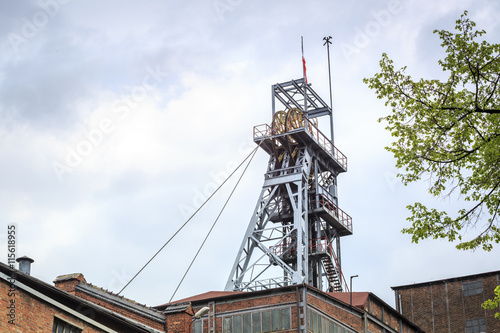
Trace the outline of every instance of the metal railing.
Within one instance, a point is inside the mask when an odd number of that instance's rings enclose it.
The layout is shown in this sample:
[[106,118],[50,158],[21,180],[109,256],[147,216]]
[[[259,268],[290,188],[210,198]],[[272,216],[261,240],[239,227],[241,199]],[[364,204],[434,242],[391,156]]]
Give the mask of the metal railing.
[[280,277],[276,278],[273,278],[261,280],[252,281],[248,283],[243,282],[240,284],[235,286],[235,289],[241,291],[255,291],[275,288],[277,287],[281,287],[289,285],[293,285],[293,280],[289,277]]
[[338,221],[345,227],[352,232],[352,218],[346,213],[342,210],[329,198],[325,195],[321,193],[317,195],[319,200],[316,200],[316,195],[311,195],[310,200],[309,200],[312,207],[316,207],[316,202],[319,207],[323,207],[329,211],[330,211],[333,216],[337,217]]
[[348,285],[346,280],[341,270],[337,257],[333,251],[333,247],[331,243],[327,237],[321,237],[323,238],[312,239],[310,242],[310,254],[321,253],[327,253],[332,259],[338,272],[340,283],[343,284],[343,290],[349,291]]
[[306,122],[305,123],[308,131],[318,144],[324,148],[344,169],[347,169],[347,157],[335,147],[331,141],[309,120],[305,118]]
[[[302,121],[300,122],[300,126],[291,130],[294,131],[304,128],[315,141],[329,154],[345,169],[347,169],[347,157],[335,147],[329,139],[308,119],[304,117]],[[254,125],[253,134],[254,139],[261,138],[270,137],[278,133],[273,133],[272,128],[267,124],[263,124],[255,126]]]
[[286,254],[290,256],[296,256],[297,254],[297,246],[295,242],[290,237],[286,237],[283,241],[278,244],[274,246],[274,248],[270,247],[275,255],[279,257],[280,257],[285,254]]
[[[334,251],[331,243],[327,237],[313,239],[309,241],[309,252],[311,255],[318,254],[325,254],[329,255],[332,259],[335,266],[338,272],[340,283],[343,284],[343,290],[348,291],[349,289],[345,278],[342,272],[336,255]],[[292,256],[297,256],[297,247],[290,238],[287,242],[281,243],[275,246],[272,250],[274,254],[281,257],[285,255]]]
[[262,137],[265,137],[272,136],[272,131],[271,127],[267,124],[262,124],[260,125],[254,126],[253,133],[253,135],[254,139]]

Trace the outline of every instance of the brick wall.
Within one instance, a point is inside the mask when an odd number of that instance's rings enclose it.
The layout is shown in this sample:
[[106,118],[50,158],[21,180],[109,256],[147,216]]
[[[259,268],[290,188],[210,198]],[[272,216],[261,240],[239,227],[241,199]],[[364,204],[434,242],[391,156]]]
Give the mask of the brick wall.
[[77,274],[72,274],[60,276],[53,281],[56,287],[74,295],[75,295],[75,286],[82,282],[86,284],[86,281],[82,273],[75,273]]
[[[486,329],[488,333],[500,333],[500,321],[493,318],[494,311],[485,311],[480,305],[487,299],[493,297],[493,290],[498,284],[498,274],[447,280],[425,284],[420,284],[413,286],[406,286],[395,291],[401,296],[401,308],[402,314],[429,333],[465,332],[466,328],[466,320],[482,318],[486,318]],[[482,281],[483,292],[476,295],[464,296],[462,289],[462,282]]]
[[[483,280],[483,286],[484,290],[483,297],[483,301],[494,298],[494,290],[500,283],[500,273],[495,276],[491,276],[490,278]],[[491,310],[485,311],[486,317],[486,327],[488,332],[500,333],[500,320],[494,318],[494,312],[500,312],[500,307],[495,310]]]
[[331,306],[331,305],[312,295],[308,295],[307,303],[318,309],[341,322],[357,331],[362,331],[363,326],[363,322],[362,318],[360,314],[354,311],[351,312],[346,309],[341,308],[336,306]]
[[83,329],[82,333],[97,333],[102,331],[83,321],[73,316],[66,313],[44,301],[34,297],[20,289],[16,289],[14,298],[15,302],[15,325],[8,323],[7,309],[10,303],[11,298],[8,294],[9,290],[9,286],[4,280],[0,280],[0,308],[3,313],[0,316],[0,332],[25,333],[43,333],[52,332],[55,315],[69,323]]
[[[223,297],[218,300],[214,298],[215,304],[215,314],[216,332],[222,332],[223,320],[223,316],[231,316],[250,312],[266,310],[277,306],[281,307],[285,305],[291,309],[291,328],[288,332],[296,332],[298,326],[297,318],[298,314],[297,305],[297,295],[296,290],[281,290],[270,294],[236,295],[233,297]],[[308,290],[307,299],[308,307],[336,320],[357,332],[364,332],[364,326],[363,313],[357,308],[350,310],[348,305],[341,303],[337,304],[328,297],[320,292],[312,291]],[[418,330],[405,320],[393,309],[384,303],[375,299],[371,299],[365,310],[369,309],[372,316],[376,316],[377,320],[367,319],[367,327],[370,332],[377,333],[387,332],[379,322],[381,322],[398,332],[400,331],[400,321],[404,333],[414,333]],[[167,324],[168,332],[180,332],[181,327],[186,327],[186,323],[190,323],[191,317],[173,317],[167,314]],[[193,313],[195,313],[205,306],[208,306],[208,300],[194,302],[193,307]],[[203,331],[207,333],[208,327],[207,316],[205,316]]]
[[[192,315],[185,312],[173,314],[167,316],[166,321],[166,332],[173,333],[178,333],[191,332]],[[208,331],[204,329],[204,333]],[[221,332],[220,330],[216,332]]]
[[54,282],[56,287],[66,291],[80,298],[91,302],[107,309],[136,321],[144,324],[161,331],[165,331],[165,323],[161,322],[145,317],[138,313],[103,300],[87,294],[75,287],[80,283],[84,284],[86,281],[82,274],[76,273],[78,274],[71,274],[58,277]]
[[[243,299],[226,299],[219,302],[215,301],[215,312],[216,318],[215,322],[216,332],[222,332],[222,319],[224,315],[231,315],[236,314],[239,312],[258,311],[267,307],[278,306],[282,306],[287,303],[291,308],[291,328],[290,332],[296,332],[297,328],[297,320],[296,295],[294,291],[291,292],[283,293],[281,292],[274,295],[268,295],[260,297],[250,297]],[[208,303],[200,303],[193,307],[193,313],[195,313],[203,307],[208,305]],[[209,331],[206,319],[204,322],[204,332]],[[192,319],[189,316],[189,321]],[[287,331],[281,331],[285,333]]]
[[407,322],[403,321],[399,315],[393,309],[373,298],[370,298],[367,303],[365,310],[371,315],[375,317],[377,321],[368,319],[367,327],[368,331],[375,333],[383,333],[388,331],[378,322],[381,322],[389,327],[395,331],[400,332],[400,322],[402,325],[402,332],[407,333],[412,333],[417,332],[414,326],[410,326]]

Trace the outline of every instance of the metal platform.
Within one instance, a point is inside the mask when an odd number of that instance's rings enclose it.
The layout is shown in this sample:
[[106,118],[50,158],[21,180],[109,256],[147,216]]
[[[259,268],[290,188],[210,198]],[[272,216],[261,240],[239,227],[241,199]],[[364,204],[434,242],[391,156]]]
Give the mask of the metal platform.
[[[317,215],[338,232],[340,236],[348,236],[353,234],[352,219],[349,215],[335,205],[331,199],[322,194],[317,194],[318,200],[315,199],[316,195],[311,195],[310,201],[310,206],[308,212],[308,216]],[[279,214],[281,213],[275,213],[270,217],[270,221],[275,223],[292,222],[293,218],[293,213]]]
[[253,134],[255,142],[261,146],[267,153],[271,155],[275,153],[276,141],[280,143],[283,147],[287,147],[292,139],[300,145],[304,146],[311,145],[313,151],[317,153],[320,160],[324,163],[326,167],[334,169],[338,173],[347,172],[347,157],[335,147],[317,127],[309,119],[304,119],[303,123],[303,127],[297,128],[282,134],[274,134],[271,127],[265,124],[255,126]]

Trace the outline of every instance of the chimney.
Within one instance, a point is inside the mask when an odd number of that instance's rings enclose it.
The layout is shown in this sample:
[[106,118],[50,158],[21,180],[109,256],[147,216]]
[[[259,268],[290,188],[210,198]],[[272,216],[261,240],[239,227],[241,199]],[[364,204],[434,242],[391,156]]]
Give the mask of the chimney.
[[76,294],[76,286],[81,283],[87,284],[86,283],[86,281],[82,273],[74,273],[72,274],[68,274],[59,276],[53,281],[56,287],[63,290],[68,292],[74,295]]
[[17,258],[16,260],[19,264],[19,271],[20,271],[28,275],[30,275],[31,263],[35,262],[34,261],[34,260],[26,256],[22,256],[24,257]]

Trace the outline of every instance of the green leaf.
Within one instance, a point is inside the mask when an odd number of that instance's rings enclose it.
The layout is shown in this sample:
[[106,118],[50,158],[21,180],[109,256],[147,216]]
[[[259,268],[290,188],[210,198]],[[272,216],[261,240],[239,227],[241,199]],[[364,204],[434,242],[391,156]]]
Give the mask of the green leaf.
[[477,30],[473,21],[469,20],[466,10],[456,22],[455,31],[435,30],[445,51],[445,57],[436,62],[448,76],[447,80],[423,79],[415,80],[405,73],[406,67],[396,68],[392,59],[384,52],[380,61],[380,72],[363,80],[393,112],[380,118],[378,122],[384,122],[394,141],[386,149],[394,155],[396,166],[402,171],[397,175],[405,185],[425,179],[429,182],[428,194],[443,199],[455,194],[464,201],[464,207],[457,211],[444,212],[418,203],[408,206],[410,227],[404,228],[402,232],[412,235],[412,243],[425,239],[445,239],[451,242],[458,241],[457,249],[468,250],[480,248],[489,252],[500,240],[499,209],[500,203],[500,124],[500,44],[491,44],[483,39],[484,30]]

